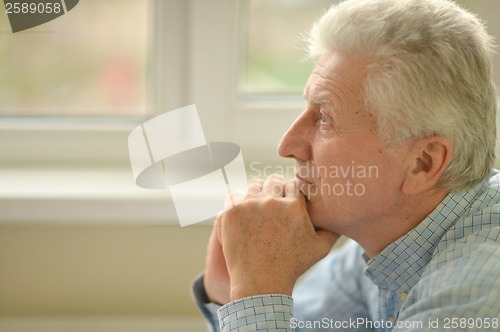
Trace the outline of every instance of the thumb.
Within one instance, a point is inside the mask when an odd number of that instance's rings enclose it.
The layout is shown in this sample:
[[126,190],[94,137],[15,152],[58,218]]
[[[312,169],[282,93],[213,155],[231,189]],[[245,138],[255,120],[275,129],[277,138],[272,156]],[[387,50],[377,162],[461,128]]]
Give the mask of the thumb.
[[221,211],[218,213],[213,226],[213,230],[217,237],[219,243],[222,244],[222,233],[221,235],[222,229],[222,222],[223,212]]

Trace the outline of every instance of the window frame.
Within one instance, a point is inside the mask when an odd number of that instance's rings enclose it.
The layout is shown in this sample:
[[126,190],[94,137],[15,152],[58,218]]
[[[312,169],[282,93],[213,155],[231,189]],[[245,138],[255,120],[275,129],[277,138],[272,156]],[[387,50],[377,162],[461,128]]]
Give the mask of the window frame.
[[[134,185],[128,153],[128,136],[132,129],[162,111],[184,106],[186,102],[184,80],[187,68],[183,61],[186,56],[186,40],[175,32],[186,24],[187,4],[181,0],[148,0],[150,4],[151,25],[147,67],[150,75],[147,87],[149,113],[147,117],[135,116],[114,117],[109,116],[77,117],[0,117],[0,192],[0,223],[135,223],[151,225],[178,225],[168,190],[155,191],[145,190]],[[163,88],[171,85],[170,89]]]
[[[242,99],[238,94],[238,78],[239,62],[244,58],[242,52],[245,36],[240,29],[240,21],[244,23],[247,19],[242,11],[247,0],[230,0],[208,1],[192,0],[190,6],[190,16],[192,20],[190,39],[190,74],[189,79],[190,93],[189,100],[197,105],[207,140],[221,141],[231,141],[240,145],[247,163],[253,160],[271,164],[282,163],[282,159],[277,156],[276,147],[281,137],[304,108],[306,104],[303,98],[271,99]],[[213,117],[218,121],[210,121]]]
[[[147,117],[134,116],[114,117],[109,116],[87,117],[0,117],[0,138],[9,144],[0,144],[0,164],[8,165],[25,164],[59,164],[78,165],[84,164],[103,165],[128,163],[128,153],[123,153],[123,146],[130,131],[148,118],[185,105],[197,104],[207,140],[220,140],[231,141],[241,145],[253,158],[274,153],[275,146],[281,135],[293,121],[305,105],[304,100],[242,100],[237,94],[239,48],[242,35],[239,30],[240,8],[242,1],[222,0],[211,1],[191,0],[149,0],[151,4],[152,23],[148,69],[149,79],[147,84],[149,113]],[[240,135],[249,129],[270,134],[266,139],[260,135]]]
[[169,29],[165,29],[165,16],[170,20],[178,18],[169,13],[182,12],[183,5],[182,1],[144,0],[149,2],[148,54],[146,67],[149,75],[146,83],[148,115],[144,116],[43,116],[0,116],[0,140],[5,143],[0,145],[0,165],[21,166],[28,164],[48,166],[65,164],[69,167],[80,167],[84,164],[92,167],[104,165],[118,165],[128,162],[128,151],[124,154],[123,144],[126,145],[128,133],[135,127],[149,118],[159,114],[158,110],[166,107],[159,104],[164,103],[182,103],[177,96],[181,95],[174,88],[167,96],[158,94],[159,86],[164,86],[168,83],[168,79],[155,69],[161,69],[165,72],[175,72],[169,64],[172,63],[170,58],[165,58],[165,54],[171,57],[179,56],[165,52],[161,48],[160,41],[167,39],[171,42],[182,42],[168,35]]

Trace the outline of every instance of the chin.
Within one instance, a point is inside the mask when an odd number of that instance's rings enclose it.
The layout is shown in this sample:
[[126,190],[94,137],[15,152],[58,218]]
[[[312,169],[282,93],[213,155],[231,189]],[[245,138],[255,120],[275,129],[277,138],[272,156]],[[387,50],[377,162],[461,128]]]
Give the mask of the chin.
[[314,204],[309,201],[307,203],[307,210],[312,223],[315,229],[322,229],[327,230],[325,227],[331,226],[328,222],[324,217],[324,213],[320,213],[314,205]]
[[334,233],[341,234],[340,230],[341,226],[338,222],[338,217],[331,214],[331,210],[330,212],[322,208],[321,204],[313,204],[308,201],[307,204],[307,210],[312,223],[315,229],[320,229]]

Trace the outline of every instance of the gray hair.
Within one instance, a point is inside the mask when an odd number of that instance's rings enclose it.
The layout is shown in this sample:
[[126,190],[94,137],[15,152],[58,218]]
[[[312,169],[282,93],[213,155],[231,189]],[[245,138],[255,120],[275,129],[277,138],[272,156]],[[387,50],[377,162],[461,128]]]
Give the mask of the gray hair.
[[313,27],[308,38],[308,49],[311,57],[318,57],[333,50],[348,55],[360,55],[370,59],[364,89],[364,102],[367,110],[377,115],[379,135],[387,147],[394,147],[413,139],[438,135],[447,137],[453,146],[452,160],[439,181],[439,185],[453,192],[471,188],[489,176],[494,165],[496,134],[496,104],[495,89],[492,79],[492,67],[493,41],[478,18],[451,1],[440,0],[348,0],[331,7]]

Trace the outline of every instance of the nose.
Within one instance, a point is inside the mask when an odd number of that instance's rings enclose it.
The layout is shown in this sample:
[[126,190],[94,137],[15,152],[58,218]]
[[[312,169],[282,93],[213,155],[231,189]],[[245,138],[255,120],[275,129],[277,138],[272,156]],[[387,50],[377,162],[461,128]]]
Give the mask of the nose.
[[283,136],[277,148],[278,154],[282,157],[305,161],[310,160],[311,156],[310,144],[312,136],[312,130],[314,127],[314,123],[306,111],[299,116]]

